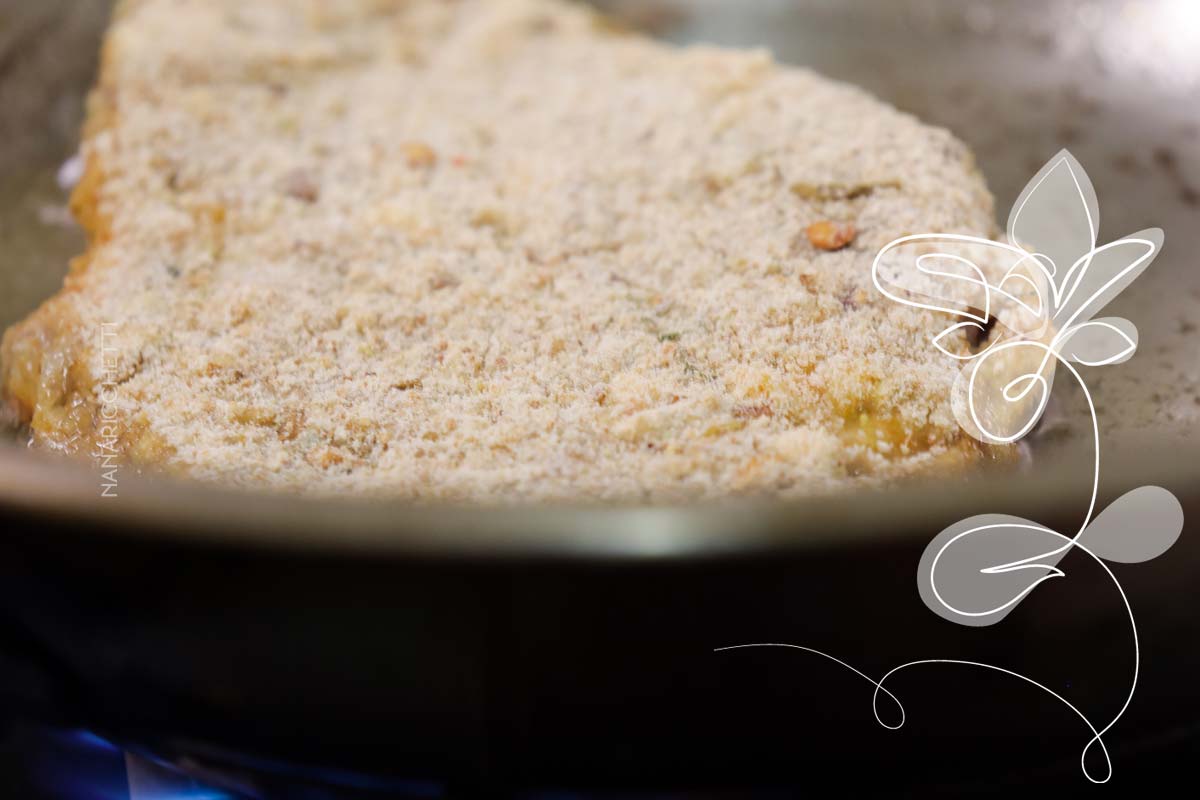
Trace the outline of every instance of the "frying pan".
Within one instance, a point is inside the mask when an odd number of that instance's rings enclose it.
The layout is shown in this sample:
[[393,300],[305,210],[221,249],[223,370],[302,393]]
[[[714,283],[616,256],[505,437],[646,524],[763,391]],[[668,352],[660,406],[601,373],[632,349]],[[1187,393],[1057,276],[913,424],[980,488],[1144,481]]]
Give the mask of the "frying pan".
[[[947,665],[908,671],[889,682],[907,712],[901,730],[886,730],[872,716],[872,684],[833,661],[796,649],[715,650],[753,641],[789,643],[827,652],[875,679],[904,661],[929,658],[974,660],[1033,676],[1098,721],[1118,713],[1135,666],[1128,621],[1112,583],[1098,566],[1073,553],[1061,565],[1069,579],[1046,583],[995,628],[958,627],[930,613],[917,596],[916,567],[927,541],[951,522],[983,512],[1019,514],[1062,531],[1077,525],[1086,508],[1092,455],[1078,435],[1079,397],[1066,391],[1020,469],[789,503],[750,502],[700,507],[416,507],[389,502],[251,495],[122,474],[118,498],[103,498],[95,471],[27,450],[17,435],[0,447],[0,701],[6,719],[33,718],[91,729],[187,770],[221,775],[254,797],[269,794],[269,774],[300,765],[426,781],[456,793],[582,790],[800,791],[829,786],[947,793],[1028,783],[1087,786],[1078,759],[1091,734],[1068,708],[1008,675]],[[1105,440],[1101,505],[1135,486],[1161,484],[1180,497],[1187,520],[1200,520],[1199,363],[1194,342],[1200,299],[1196,186],[1200,185],[1200,10],[1188,2],[761,2],[605,3],[609,10],[674,41],[770,46],[779,57],[845,79],[958,134],[972,146],[1003,210],[1047,157],[1067,145],[1089,171],[1100,198],[1107,239],[1155,224],[1168,232],[1164,254],[1114,305],[1142,331],[1138,357],[1090,377]],[[4,0],[0,13],[0,322],[9,325],[54,291],[81,241],[63,219],[54,170],[70,154],[107,9],[105,2]],[[1191,524],[1167,555],[1146,564],[1113,566],[1138,618],[1141,670],[1133,704],[1106,738],[1117,784],[1130,787],[1181,768],[1177,758],[1200,750],[1199,640],[1200,542]]]

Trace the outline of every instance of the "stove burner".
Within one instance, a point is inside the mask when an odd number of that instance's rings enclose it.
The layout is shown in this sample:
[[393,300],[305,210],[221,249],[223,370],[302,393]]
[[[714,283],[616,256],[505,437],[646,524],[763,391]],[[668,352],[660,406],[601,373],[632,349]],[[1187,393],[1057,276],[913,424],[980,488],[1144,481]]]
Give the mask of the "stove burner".
[[235,766],[214,766],[191,756],[168,760],[134,749],[126,749],[88,730],[58,730],[40,726],[21,726],[9,730],[7,748],[17,751],[27,785],[20,796],[38,800],[280,800],[370,800],[374,799],[421,800],[446,796],[442,786],[431,782],[385,780],[341,770],[293,766],[262,759],[241,758]]
[[[287,764],[265,759],[211,752],[199,747],[171,759],[136,748],[124,747],[94,732],[12,722],[6,726],[0,721],[0,796],[34,800],[434,800],[438,798],[471,796],[432,781],[399,781],[343,770]],[[710,792],[691,793],[540,791],[504,792],[512,800],[729,800],[747,797],[746,793]],[[793,795],[784,793],[757,793],[752,796],[766,800]]]

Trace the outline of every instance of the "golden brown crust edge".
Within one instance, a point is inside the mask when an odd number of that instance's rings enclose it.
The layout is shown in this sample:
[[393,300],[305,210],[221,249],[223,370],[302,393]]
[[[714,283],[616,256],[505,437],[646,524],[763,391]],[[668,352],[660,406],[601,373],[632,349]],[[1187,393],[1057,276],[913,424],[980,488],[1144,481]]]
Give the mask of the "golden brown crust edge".
[[[69,208],[88,241],[85,251],[71,261],[61,290],[21,321],[7,330],[0,342],[0,390],[13,418],[29,428],[38,444],[69,454],[88,454],[98,458],[101,442],[121,460],[134,460],[139,439],[145,432],[143,424],[106,422],[103,431],[98,430],[100,399],[95,395],[99,386],[89,367],[85,343],[92,340],[85,333],[73,305],[98,251],[111,238],[111,220],[103,210],[107,167],[95,152],[86,156],[83,174],[70,195]],[[115,128],[118,112],[112,78],[115,68],[115,39],[111,25],[100,52],[98,79],[87,100],[87,112],[81,135],[84,142]],[[137,0],[120,0],[113,12],[114,23],[128,13]]]

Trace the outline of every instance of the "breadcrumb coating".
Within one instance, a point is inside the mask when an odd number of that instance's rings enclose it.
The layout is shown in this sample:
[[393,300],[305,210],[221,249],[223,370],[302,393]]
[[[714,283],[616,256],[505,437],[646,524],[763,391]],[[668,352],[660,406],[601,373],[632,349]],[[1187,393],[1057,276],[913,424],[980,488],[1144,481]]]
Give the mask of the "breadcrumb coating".
[[766,52],[674,47],[615,32],[586,7],[546,0],[124,0],[109,33],[82,149],[87,168],[72,205],[92,244],[74,264],[62,291],[3,338],[4,392],[42,445],[93,456],[111,449],[128,462],[202,480],[253,488],[477,502],[613,501],[678,502],[752,494],[795,496],[964,466],[988,455],[960,431],[949,406],[957,366],[928,343],[945,322],[887,301],[871,288],[870,265],[876,250],[898,236],[927,231],[992,234],[992,199],[961,142],[850,87],[776,62]]

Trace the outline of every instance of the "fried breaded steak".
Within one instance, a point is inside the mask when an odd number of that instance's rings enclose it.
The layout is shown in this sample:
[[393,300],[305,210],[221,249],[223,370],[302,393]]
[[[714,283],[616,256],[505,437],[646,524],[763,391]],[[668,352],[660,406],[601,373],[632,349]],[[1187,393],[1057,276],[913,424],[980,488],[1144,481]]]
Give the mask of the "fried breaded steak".
[[129,462],[205,480],[250,487],[492,502],[559,500],[673,501],[756,493],[788,496],[960,465],[983,453],[959,430],[948,405],[957,366],[928,344],[940,321],[881,298],[870,285],[874,252],[899,235],[928,231],[988,235],[993,227],[991,199],[964,145],[854,88],[775,63],[767,53],[673,47],[615,32],[590,10],[554,0],[124,0],[108,36],[82,149],[88,167],[72,204],[91,241],[58,294],[3,338],[4,393],[43,445],[87,455],[114,451]]

